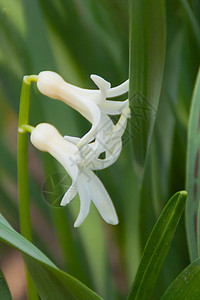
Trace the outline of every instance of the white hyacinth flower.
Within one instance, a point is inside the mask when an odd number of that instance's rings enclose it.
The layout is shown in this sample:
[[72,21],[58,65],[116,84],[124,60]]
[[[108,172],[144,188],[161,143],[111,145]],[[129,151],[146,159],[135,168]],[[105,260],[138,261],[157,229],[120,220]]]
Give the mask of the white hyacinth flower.
[[[91,75],[91,78],[98,88],[97,90],[81,88],[68,83],[58,74],[54,72],[50,71],[44,71],[39,73],[37,81],[37,86],[40,92],[48,97],[60,100],[67,104],[76,110],[88,120],[92,125],[92,126],[89,132],[80,139],[78,146],[79,148],[85,144],[91,142],[96,136],[98,132],[102,129],[105,124],[105,118],[108,115],[117,115],[121,114],[129,109],[129,100],[119,101],[107,100],[107,98],[113,98],[124,94],[128,92],[129,86],[129,80],[116,87],[112,88],[110,83],[99,76],[95,75]],[[106,120],[109,124],[108,118]]]
[[[76,145],[80,139],[76,138],[70,137],[64,139],[53,125],[43,123],[36,126],[31,133],[31,143],[38,149],[50,153],[65,169],[72,179],[72,184],[61,200],[61,206],[67,205],[75,196],[78,192],[80,199],[80,211],[78,217],[75,222],[74,226],[79,227],[88,215],[90,207],[91,201],[92,200],[102,217],[107,223],[115,225],[118,224],[118,218],[112,202],[105,188],[99,179],[92,171],[92,170],[104,168],[104,162],[97,158],[102,150],[93,151],[96,146],[95,142],[90,144],[87,149],[88,157],[90,158],[89,163],[85,152],[81,154],[79,149]],[[108,164],[106,165],[111,165],[116,159],[118,152],[114,155],[114,150]],[[115,126],[116,129],[113,134],[116,135],[117,130],[121,130]]]

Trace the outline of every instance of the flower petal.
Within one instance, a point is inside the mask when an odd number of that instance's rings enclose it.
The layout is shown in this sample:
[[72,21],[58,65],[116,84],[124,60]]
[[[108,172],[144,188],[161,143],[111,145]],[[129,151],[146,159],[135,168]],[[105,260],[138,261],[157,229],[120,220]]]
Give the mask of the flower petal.
[[74,227],[79,227],[83,222],[87,216],[89,212],[91,202],[90,193],[88,187],[87,180],[88,180],[86,175],[84,174],[86,173],[83,173],[79,175],[76,186],[77,186],[77,188],[80,200],[80,209],[79,214],[74,224]]
[[97,152],[97,158],[101,152],[105,151],[105,145],[107,142],[106,136],[110,131],[111,133],[114,128],[114,124],[110,117],[105,114],[104,115],[102,112],[101,117],[97,131],[95,142],[91,145],[94,152]]
[[80,140],[80,138],[78,137],[76,137],[65,135],[64,138],[66,140],[76,145],[77,145],[77,144]]
[[120,117],[120,118],[113,129],[113,132],[111,133],[107,133],[112,137],[117,137],[115,136],[122,137],[126,129],[127,121],[127,119],[131,117],[130,108],[128,107],[126,107],[123,111]]
[[76,189],[74,184],[73,183],[64,195],[61,201],[60,206],[65,206],[70,203],[71,199],[72,201],[75,196],[76,196],[77,192],[77,189]]
[[90,181],[86,184],[88,185],[91,199],[95,205],[104,220],[108,223],[114,225],[118,224],[118,218],[113,204],[108,193],[103,185],[96,175],[91,171],[87,170],[88,176],[89,178],[90,176]]
[[122,148],[122,143],[121,138],[119,138],[117,143],[113,146],[109,148],[109,144],[108,146],[107,144],[108,148],[106,150],[105,148],[106,154],[106,155],[105,159],[101,159],[97,158],[92,160],[90,164],[88,165],[89,169],[93,170],[97,170],[104,169],[110,166],[115,163],[115,162],[118,158],[121,152]]
[[110,89],[107,93],[107,98],[111,98],[119,96],[124,94],[128,92],[129,90],[129,79],[127,80],[118,86],[115,87]]
[[[121,115],[119,120],[115,126],[110,118],[106,115],[102,114],[101,120],[95,142],[89,145],[91,149],[91,153],[87,156],[88,168],[92,170],[97,170],[106,168],[111,165],[116,161],[120,154],[122,147],[122,142],[121,138],[126,128],[127,123],[127,119],[130,115],[130,111],[129,107],[126,107]],[[101,152],[105,152],[105,159],[100,159],[98,158]],[[96,153],[97,153],[96,158],[94,154],[92,158],[92,153]]]
[[92,74],[91,76],[90,74],[90,77],[92,80],[97,86],[100,90],[104,97],[105,99],[107,95],[107,91],[111,88],[111,86],[110,82],[107,81],[101,77],[97,75]]
[[129,107],[129,101],[128,99],[124,101],[122,101],[106,100],[100,103],[99,105],[100,111],[106,114],[112,115],[116,115],[121,114],[126,107]]

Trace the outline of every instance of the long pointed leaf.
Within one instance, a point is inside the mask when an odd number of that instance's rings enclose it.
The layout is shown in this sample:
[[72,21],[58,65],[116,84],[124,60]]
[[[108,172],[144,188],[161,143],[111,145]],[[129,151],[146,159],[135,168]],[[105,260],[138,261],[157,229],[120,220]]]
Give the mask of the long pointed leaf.
[[169,300],[167,299],[174,300],[180,300],[187,299],[194,300],[199,299],[200,291],[200,284],[199,286],[200,278],[200,259],[197,259],[184,270],[173,282],[161,298],[161,300]]
[[200,72],[199,72],[196,83],[192,99],[192,103],[189,122],[188,136],[187,155],[187,161],[186,184],[186,188],[188,192],[188,196],[186,204],[186,226],[188,243],[191,261],[193,261],[198,255],[197,244],[200,243],[199,237],[197,243],[197,233],[199,229],[197,229],[197,225],[199,221],[198,210],[200,195],[200,166],[199,162],[200,148]]
[[129,295],[128,300],[135,299],[133,300],[151,299],[161,269],[170,247],[173,236],[184,208],[187,194],[184,190],[175,194],[169,201],[153,229],[151,234],[146,244],[140,264],[134,281]]
[[21,251],[24,255],[27,266],[37,288],[39,294],[42,299],[46,299],[50,300],[59,299],[63,300],[67,299],[71,300],[78,299],[95,299],[93,300],[101,299],[100,297],[80,282],[71,276],[57,268],[43,253],[32,244],[13,229],[4,218],[0,213],[0,239],[6,243],[16,248]]
[[0,299],[5,300],[12,300],[12,298],[8,285],[4,276],[1,270],[0,271]]
[[187,0],[182,0],[183,6],[184,6],[190,22],[196,38],[198,46],[200,47],[200,26],[193,11],[192,10]]
[[165,55],[166,33],[165,8],[165,4],[163,0],[154,0],[150,1],[146,0],[130,0],[130,11],[131,15],[130,32],[130,83],[129,96],[132,113],[131,128],[131,132],[133,140],[133,157],[139,178],[141,179],[148,150],[151,138],[160,96],[164,65]]

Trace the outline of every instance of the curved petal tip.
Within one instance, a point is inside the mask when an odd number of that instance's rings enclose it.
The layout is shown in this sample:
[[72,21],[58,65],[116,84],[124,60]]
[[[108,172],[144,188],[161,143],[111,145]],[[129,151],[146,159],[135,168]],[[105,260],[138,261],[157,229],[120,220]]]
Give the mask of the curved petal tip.
[[65,206],[71,202],[76,195],[77,194],[77,190],[76,188],[71,186],[64,195],[61,201],[60,206]]
[[109,217],[106,221],[107,223],[113,225],[117,225],[119,222],[117,215],[113,216],[112,215],[110,219]]

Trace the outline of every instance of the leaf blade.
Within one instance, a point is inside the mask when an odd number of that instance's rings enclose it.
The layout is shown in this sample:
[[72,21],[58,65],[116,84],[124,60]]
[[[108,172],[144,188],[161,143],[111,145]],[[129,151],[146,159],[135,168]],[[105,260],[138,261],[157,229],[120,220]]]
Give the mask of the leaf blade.
[[197,259],[191,264],[186,268],[183,271],[173,282],[166,291],[161,298],[161,300],[165,300],[170,299],[170,300],[195,299],[199,299],[200,291],[200,287],[199,283],[200,279],[200,259]]
[[175,230],[183,211],[185,204],[187,193],[184,191],[177,193],[169,200],[160,217],[156,223],[146,244],[140,264],[128,298],[128,300],[135,299],[151,299],[160,271],[165,259],[169,249]]
[[130,26],[130,76],[129,97],[132,114],[131,127],[131,134],[133,138],[133,158],[139,178],[142,179],[143,172],[147,154],[151,138],[160,96],[164,66],[165,55],[166,33],[165,8],[164,1],[130,0],[131,19]]
[[199,71],[194,91],[192,98],[192,102],[189,120],[187,150],[186,188],[188,192],[188,196],[186,204],[186,228],[189,250],[191,261],[198,257],[197,241],[200,242],[197,236],[197,225],[199,217],[197,215],[199,203],[198,201],[200,194],[200,186],[199,182],[200,176],[199,153],[200,146],[199,129],[200,105],[200,71]]
[[12,297],[7,283],[2,271],[0,269],[0,299],[8,300],[12,300]]
[[[57,268],[55,264],[48,259],[41,251],[32,244],[13,229],[0,213],[0,240],[1,240],[24,253],[26,262],[28,266],[29,271],[38,290],[38,292],[42,299],[67,299],[71,300],[76,299],[92,299],[96,300],[98,299],[103,299],[83,284],[68,274],[64,272]],[[48,289],[46,289],[46,281],[49,281]]]

